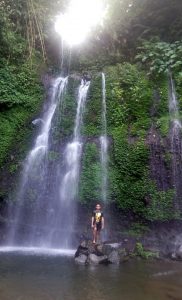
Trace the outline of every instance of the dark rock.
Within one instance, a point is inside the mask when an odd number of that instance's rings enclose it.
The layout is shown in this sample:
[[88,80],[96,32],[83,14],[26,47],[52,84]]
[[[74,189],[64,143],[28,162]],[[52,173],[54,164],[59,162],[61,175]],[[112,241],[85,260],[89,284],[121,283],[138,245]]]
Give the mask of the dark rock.
[[106,255],[98,256],[94,254],[90,253],[92,254],[89,254],[88,259],[89,263],[92,264],[106,264],[108,263],[108,259]]
[[98,252],[103,253],[103,246],[105,245],[101,244],[97,244],[99,245],[96,245],[96,248]]
[[122,248],[126,250],[126,252],[130,253],[134,252],[135,247],[136,243],[136,239],[132,237],[131,237],[127,239],[125,238],[122,243]]
[[94,253],[98,250],[96,250],[96,245],[94,244],[93,243],[90,239],[87,243],[88,252],[90,253]]
[[109,262],[115,264],[119,264],[120,262],[120,256],[117,250],[111,250],[113,251],[109,254],[108,259]]
[[171,259],[176,260],[177,259],[176,252],[172,252],[171,255],[169,255]]
[[107,264],[109,263],[118,264],[121,262],[127,261],[129,258],[128,252],[122,247],[121,243],[117,243],[105,244],[101,243],[96,245],[92,243],[92,241],[91,241],[86,240],[82,241],[77,250],[75,254],[75,260],[77,263],[86,264],[86,263],[91,264]]
[[86,240],[83,240],[80,244],[81,247],[86,248],[87,248],[87,244],[88,244]]
[[122,244],[120,243],[108,243],[106,244],[112,247],[112,249],[116,249],[120,248]]
[[182,260],[182,245],[180,245],[176,252],[176,258]]
[[102,252],[106,255],[110,255],[111,254],[113,250],[115,250],[120,251],[118,250],[122,247],[121,243],[110,243],[108,244],[103,244],[102,248]]
[[104,244],[102,248],[102,250],[103,254],[108,256],[111,252],[112,252],[113,248],[110,244]]
[[75,262],[79,264],[86,264],[87,262],[87,255],[81,254],[79,256],[75,257]]
[[84,255],[88,256],[89,252],[88,253],[88,248],[86,247],[84,247],[80,245],[79,246],[75,254],[75,258],[79,257],[80,255]]
[[129,260],[130,257],[129,256],[125,248],[120,248],[118,251],[119,259],[120,257],[120,262],[124,262],[128,260]]

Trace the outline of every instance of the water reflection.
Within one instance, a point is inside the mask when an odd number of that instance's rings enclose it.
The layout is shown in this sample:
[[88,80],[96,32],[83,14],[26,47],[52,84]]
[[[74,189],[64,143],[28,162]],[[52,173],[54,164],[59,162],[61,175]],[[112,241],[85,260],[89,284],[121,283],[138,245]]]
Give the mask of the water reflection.
[[182,292],[182,264],[174,262],[146,262],[140,261],[138,262],[132,261],[119,266],[109,265],[111,266],[80,266],[74,264],[73,258],[58,256],[49,256],[45,255],[39,256],[26,255],[11,253],[1,253],[0,258],[0,299],[3,300],[112,300],[169,300],[171,299],[180,300]]

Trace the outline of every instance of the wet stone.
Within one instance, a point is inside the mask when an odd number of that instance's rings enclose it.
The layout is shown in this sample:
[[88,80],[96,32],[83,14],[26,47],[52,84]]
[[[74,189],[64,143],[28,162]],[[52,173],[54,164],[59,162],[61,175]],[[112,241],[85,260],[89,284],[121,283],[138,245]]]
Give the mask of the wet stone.
[[75,262],[79,264],[86,264],[87,260],[87,255],[81,254],[75,258]]
[[108,259],[108,261],[115,264],[119,264],[120,262],[120,257],[118,251],[114,250],[109,254]]
[[108,263],[108,259],[106,255],[98,256],[94,254],[89,254],[88,259],[89,263],[92,264],[101,264]]
[[118,264],[127,260],[126,258],[128,254],[127,253],[125,249],[119,243],[117,244],[102,244],[104,243],[99,244],[95,244],[94,245],[92,241],[85,240],[87,241],[82,241],[77,250],[75,254],[75,260],[77,263],[84,264],[106,264],[110,263],[114,264]]
[[176,258],[182,260],[182,245],[180,245],[176,252]]

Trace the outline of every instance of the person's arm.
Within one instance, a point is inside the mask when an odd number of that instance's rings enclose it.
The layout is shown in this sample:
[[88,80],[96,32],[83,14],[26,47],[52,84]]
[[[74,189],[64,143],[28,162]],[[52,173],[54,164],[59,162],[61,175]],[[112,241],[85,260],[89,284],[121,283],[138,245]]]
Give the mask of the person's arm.
[[92,216],[91,221],[91,226],[93,229],[94,225],[94,216]]

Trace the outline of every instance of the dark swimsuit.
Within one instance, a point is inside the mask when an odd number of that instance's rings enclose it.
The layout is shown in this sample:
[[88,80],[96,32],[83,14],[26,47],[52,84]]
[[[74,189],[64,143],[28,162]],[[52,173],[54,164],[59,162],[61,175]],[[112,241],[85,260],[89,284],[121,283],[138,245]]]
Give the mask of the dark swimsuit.
[[94,222],[93,223],[96,227],[97,231],[100,231],[102,227],[102,223],[103,213],[104,212],[100,211],[94,210],[96,211],[93,211],[92,217],[94,218]]

